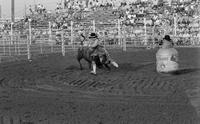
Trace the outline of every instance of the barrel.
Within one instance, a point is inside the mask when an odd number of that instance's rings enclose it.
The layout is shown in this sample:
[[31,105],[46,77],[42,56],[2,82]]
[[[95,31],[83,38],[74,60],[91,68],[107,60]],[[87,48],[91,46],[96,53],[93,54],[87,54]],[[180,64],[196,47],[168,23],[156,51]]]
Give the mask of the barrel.
[[178,53],[176,49],[174,48],[161,48],[157,51],[156,56],[156,66],[157,72],[163,72],[167,73],[170,72],[177,71],[179,67],[178,60]]

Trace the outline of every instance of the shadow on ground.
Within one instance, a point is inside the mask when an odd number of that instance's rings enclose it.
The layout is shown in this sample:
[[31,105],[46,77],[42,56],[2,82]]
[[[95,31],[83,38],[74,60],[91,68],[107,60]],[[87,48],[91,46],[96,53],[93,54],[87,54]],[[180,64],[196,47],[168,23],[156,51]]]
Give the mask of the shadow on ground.
[[170,73],[170,74],[175,75],[180,75],[192,73],[200,72],[200,68],[189,68],[187,69],[181,69]]
[[152,62],[146,62],[138,64],[128,63],[123,63],[119,65],[119,69],[121,70],[130,71],[137,71],[141,69],[149,66],[152,66],[156,63]]

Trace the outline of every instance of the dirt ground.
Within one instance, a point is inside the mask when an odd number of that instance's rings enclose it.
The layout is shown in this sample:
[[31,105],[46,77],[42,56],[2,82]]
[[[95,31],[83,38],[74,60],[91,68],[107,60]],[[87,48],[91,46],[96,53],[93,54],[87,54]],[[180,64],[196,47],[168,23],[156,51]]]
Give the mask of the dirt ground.
[[166,74],[160,74],[156,72],[155,57],[156,49],[152,50],[129,48],[127,52],[123,52],[120,50],[110,50],[111,56],[118,62],[120,67],[116,69],[112,67],[111,71],[104,69],[98,70],[98,76],[91,75],[86,63],[84,61],[84,70],[79,70],[79,66],[75,58],[75,51],[67,52],[64,57],[60,54],[41,55],[36,57],[30,62],[25,60],[0,64],[0,124],[199,124],[200,122],[200,52],[200,48],[179,48],[180,69],[177,73],[172,75]]

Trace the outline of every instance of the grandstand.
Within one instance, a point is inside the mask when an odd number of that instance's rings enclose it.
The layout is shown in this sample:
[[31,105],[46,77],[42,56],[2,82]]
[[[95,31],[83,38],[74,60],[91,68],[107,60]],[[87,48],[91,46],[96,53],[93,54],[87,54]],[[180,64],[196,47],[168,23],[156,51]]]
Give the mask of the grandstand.
[[[128,0],[124,1],[109,1],[105,2],[104,0],[96,1],[65,1],[64,7],[57,7],[55,11],[51,11],[43,10],[41,11],[37,10],[33,10],[22,19],[16,20],[12,27],[12,30],[24,35],[30,35],[29,31],[31,26],[32,37],[44,37],[48,40],[50,30],[54,32],[60,36],[61,36],[60,31],[64,29],[66,32],[64,37],[71,37],[72,30],[73,28],[73,37],[76,37],[79,30],[83,30],[88,32],[95,31],[101,32],[108,35],[112,39],[115,35],[119,38],[117,35],[122,34],[126,35],[131,38],[126,39],[139,39],[135,41],[139,41],[143,43],[144,39],[140,39],[145,37],[145,42],[153,42],[159,37],[164,35],[169,34],[176,38],[175,42],[181,39],[180,37],[197,37],[200,35],[199,28],[199,9],[194,8],[200,8],[200,4],[196,1],[189,0],[185,1],[169,0],[156,0],[148,1],[142,0],[132,1]],[[5,32],[11,32],[11,25],[9,21],[5,21],[5,19],[0,22],[5,23],[0,27]],[[51,37],[57,37],[56,35]],[[119,29],[121,32],[120,34]]]

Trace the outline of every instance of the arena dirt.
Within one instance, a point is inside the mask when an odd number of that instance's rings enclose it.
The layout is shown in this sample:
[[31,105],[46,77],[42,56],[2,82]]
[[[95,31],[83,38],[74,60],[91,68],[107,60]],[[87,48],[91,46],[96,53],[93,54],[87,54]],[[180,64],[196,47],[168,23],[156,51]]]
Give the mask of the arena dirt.
[[75,57],[75,52],[67,52],[64,57],[60,54],[41,55],[33,58],[31,62],[25,60],[1,64],[0,67],[0,121],[5,124],[9,123],[32,124],[196,124],[200,123],[200,84],[199,80],[200,68],[200,49],[196,48],[178,48],[180,63],[180,71],[175,74],[158,74],[155,69],[155,56],[156,50],[151,50],[130,48],[126,53],[119,50],[110,50],[112,56],[119,64],[120,68],[116,69],[112,67],[111,72],[105,69],[97,71],[98,75],[96,76],[88,74],[90,71],[87,66],[87,63],[83,62],[85,69],[81,71]]

